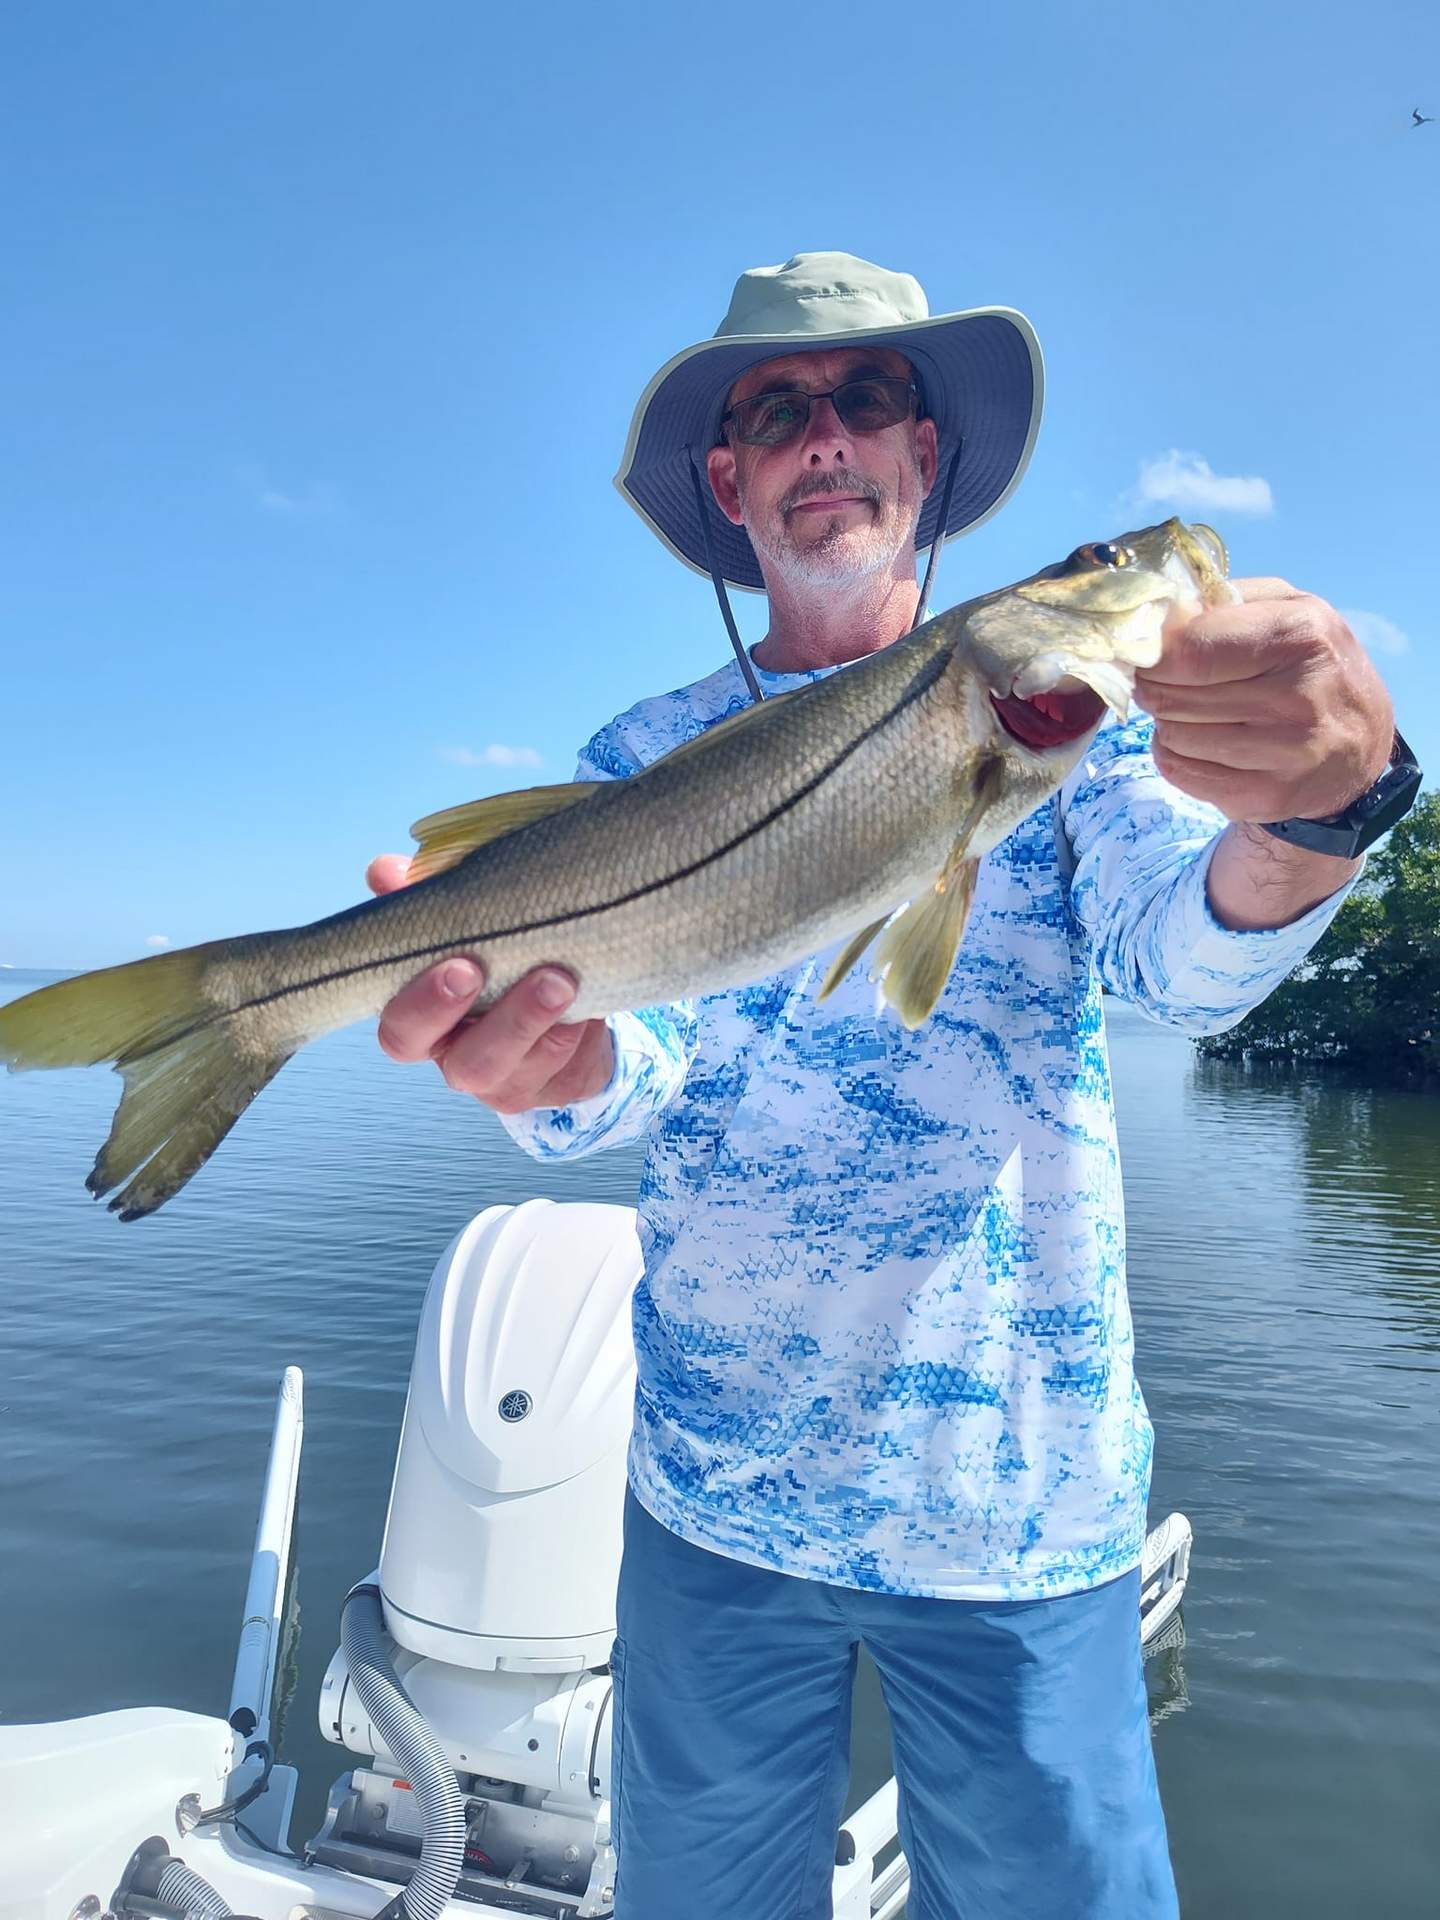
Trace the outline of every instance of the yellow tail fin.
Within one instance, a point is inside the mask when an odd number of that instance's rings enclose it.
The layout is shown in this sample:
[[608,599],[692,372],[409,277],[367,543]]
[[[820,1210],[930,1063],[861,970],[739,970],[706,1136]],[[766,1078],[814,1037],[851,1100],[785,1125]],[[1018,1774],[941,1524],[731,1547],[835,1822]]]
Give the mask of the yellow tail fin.
[[252,1029],[207,1001],[201,987],[207,967],[232,943],[219,941],[63,980],[0,1008],[0,1059],[13,1070],[113,1063],[126,1084],[107,1139],[85,1184],[97,1198],[128,1181],[109,1205],[124,1221],[142,1217],[174,1195],[205,1162],[245,1108],[292,1054],[293,1048],[277,1053],[258,1046]]

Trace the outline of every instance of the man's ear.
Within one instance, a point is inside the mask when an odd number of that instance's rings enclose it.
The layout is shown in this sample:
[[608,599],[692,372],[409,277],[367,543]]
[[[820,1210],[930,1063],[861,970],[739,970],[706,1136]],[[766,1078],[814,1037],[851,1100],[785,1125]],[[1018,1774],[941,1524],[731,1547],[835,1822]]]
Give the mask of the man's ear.
[[936,424],[933,418],[926,417],[916,421],[915,432],[916,455],[919,462],[924,496],[928,497],[935,483],[938,471],[938,442]]
[[707,471],[712,491],[721,511],[736,526],[743,525],[736,474],[735,454],[727,443],[711,448],[707,455]]

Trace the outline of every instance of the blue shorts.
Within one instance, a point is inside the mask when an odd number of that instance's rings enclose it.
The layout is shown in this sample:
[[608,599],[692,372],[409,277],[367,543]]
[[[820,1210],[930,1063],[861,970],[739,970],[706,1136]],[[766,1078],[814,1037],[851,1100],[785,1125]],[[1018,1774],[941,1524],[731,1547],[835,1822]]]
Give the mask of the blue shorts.
[[1140,1645],[1138,1571],[1084,1593],[1032,1602],[990,1604],[866,1593],[757,1568],[682,1542],[627,1495],[616,1648],[612,1808],[617,1855],[616,1920],[829,1920],[832,1870],[848,1780],[851,1686],[862,1640],[878,1669],[891,1721],[902,1842],[912,1872],[908,1920],[1175,1920],[1178,1910],[1151,1750]]

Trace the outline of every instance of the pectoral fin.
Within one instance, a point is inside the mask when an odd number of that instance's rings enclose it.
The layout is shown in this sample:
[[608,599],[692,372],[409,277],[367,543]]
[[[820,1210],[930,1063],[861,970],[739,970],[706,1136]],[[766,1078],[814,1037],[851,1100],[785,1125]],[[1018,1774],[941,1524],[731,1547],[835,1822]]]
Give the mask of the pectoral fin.
[[971,804],[938,878],[928,893],[912,901],[885,928],[878,943],[871,977],[879,981],[879,998],[895,1008],[904,1024],[912,1030],[920,1026],[937,1005],[954,964],[974,896],[980,860],[967,852],[1003,783],[1005,769],[1000,759],[990,759],[977,768]]
[[979,867],[978,859],[961,857],[963,842],[958,845],[931,891],[911,903],[885,930],[876,949],[874,971],[880,982],[880,997],[895,1008],[905,1026],[913,1030],[922,1024],[937,1004],[953,966],[973,899]]
[[411,883],[429,878],[454,866],[479,847],[585,799],[600,783],[591,782],[539,787],[501,794],[432,814],[415,823],[409,831],[419,844],[407,877]]

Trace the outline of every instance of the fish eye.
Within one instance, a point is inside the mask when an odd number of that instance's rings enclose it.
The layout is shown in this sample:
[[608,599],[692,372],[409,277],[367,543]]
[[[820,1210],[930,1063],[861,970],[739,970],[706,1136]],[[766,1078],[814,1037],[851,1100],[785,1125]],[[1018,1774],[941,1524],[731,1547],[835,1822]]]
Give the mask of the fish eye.
[[1095,542],[1086,544],[1075,550],[1067,564],[1074,566],[1117,568],[1133,564],[1133,557],[1127,549],[1109,542]]

